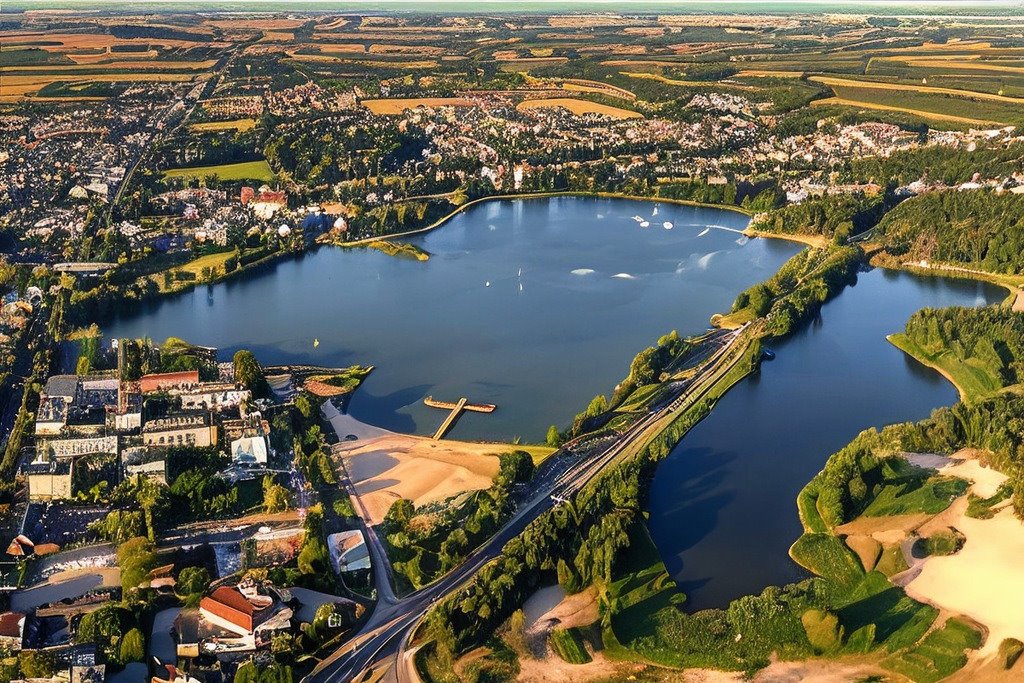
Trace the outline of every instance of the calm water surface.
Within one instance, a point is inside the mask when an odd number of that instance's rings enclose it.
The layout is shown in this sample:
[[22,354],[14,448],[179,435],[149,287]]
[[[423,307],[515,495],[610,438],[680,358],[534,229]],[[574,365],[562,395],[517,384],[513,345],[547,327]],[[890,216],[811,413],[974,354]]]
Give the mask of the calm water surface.
[[859,275],[858,283],[824,306],[819,320],[776,347],[777,359],[763,364],[760,374],[741,382],[722,398],[708,418],[693,429],[660,465],[651,489],[651,533],[670,571],[688,596],[687,609],[726,606],[731,599],[804,578],[804,571],[787,557],[788,548],[801,532],[795,502],[799,489],[821,469],[827,457],[865,428],[926,417],[934,408],[954,403],[958,398],[953,386],[888,343],[885,335],[902,330],[911,313],[925,306],[980,305],[1005,299],[1004,290],[977,283],[876,270]]
[[[226,358],[239,347],[253,348],[263,363],[372,364],[378,367],[351,402],[350,412],[360,419],[402,432],[432,433],[445,415],[421,404],[426,395],[453,401],[461,396],[500,407],[491,415],[466,414],[451,433],[456,438],[541,440],[549,424],[565,425],[597,393],[608,393],[626,373],[632,356],[668,330],[702,331],[713,313],[727,309],[737,292],[771,275],[799,247],[780,241],[748,240],[735,231],[746,226],[747,218],[734,212],[647,202],[569,197],[484,203],[458,216],[445,226],[414,241],[433,255],[426,263],[388,256],[372,250],[321,249],[300,259],[283,262],[263,272],[156,303],[141,313],[111,321],[104,331],[113,336],[181,337],[195,343],[219,347]],[[633,217],[641,214],[651,225],[643,229]]]

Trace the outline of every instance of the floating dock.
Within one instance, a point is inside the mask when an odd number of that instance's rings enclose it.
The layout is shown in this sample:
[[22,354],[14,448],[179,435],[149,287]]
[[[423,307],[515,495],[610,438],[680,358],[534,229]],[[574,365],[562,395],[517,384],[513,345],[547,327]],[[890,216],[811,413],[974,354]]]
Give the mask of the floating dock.
[[464,397],[460,398],[457,402],[451,402],[435,400],[432,396],[424,397],[424,404],[430,407],[449,410],[449,414],[436,431],[432,438],[439,441],[451,428],[464,411],[487,413],[493,412],[497,407],[493,404],[477,404],[469,403],[468,399]]

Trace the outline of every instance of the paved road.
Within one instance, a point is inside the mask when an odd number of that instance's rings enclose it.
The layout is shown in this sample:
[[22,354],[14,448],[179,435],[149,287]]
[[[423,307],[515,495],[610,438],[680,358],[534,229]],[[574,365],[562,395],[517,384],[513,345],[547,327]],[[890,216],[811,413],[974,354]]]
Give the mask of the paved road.
[[[534,492],[498,533],[473,553],[458,567],[438,581],[402,599],[394,601],[379,601],[366,625],[351,641],[328,657],[305,679],[305,683],[347,682],[361,679],[367,669],[387,658],[389,666],[407,662],[409,654],[405,648],[407,638],[421,618],[435,602],[459,590],[486,564],[498,556],[506,543],[520,534],[530,522],[582,489],[620,456],[634,447],[646,443],[660,428],[655,426],[684,407],[690,407],[708,391],[729,364],[726,360],[745,327],[714,337],[718,348],[709,356],[692,378],[672,384],[673,396],[617,437],[595,456],[575,459],[563,452],[558,454],[561,467],[541,474],[533,483]],[[399,665],[396,672],[399,682],[408,679],[408,667]],[[373,560],[379,562],[375,552]]]

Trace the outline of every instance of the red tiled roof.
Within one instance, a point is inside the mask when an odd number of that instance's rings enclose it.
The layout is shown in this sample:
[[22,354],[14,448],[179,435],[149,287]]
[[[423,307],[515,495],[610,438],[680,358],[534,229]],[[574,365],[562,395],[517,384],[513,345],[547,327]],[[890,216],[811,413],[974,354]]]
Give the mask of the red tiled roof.
[[22,633],[21,623],[25,618],[24,614],[17,612],[6,612],[0,615],[0,636],[16,638],[21,637]]
[[249,632],[253,631],[253,615],[256,608],[235,588],[221,585],[211,595],[203,598],[200,603],[200,609],[211,613]]
[[179,372],[152,374],[147,374],[140,379],[140,390],[144,393],[185,384],[197,384],[199,381],[199,374],[198,370],[191,370]]

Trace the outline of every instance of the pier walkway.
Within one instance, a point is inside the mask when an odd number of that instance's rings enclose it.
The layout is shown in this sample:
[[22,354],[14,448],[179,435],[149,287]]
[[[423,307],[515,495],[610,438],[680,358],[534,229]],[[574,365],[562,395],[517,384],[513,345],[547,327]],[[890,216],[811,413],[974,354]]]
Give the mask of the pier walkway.
[[455,403],[435,400],[431,395],[424,399],[424,404],[428,406],[447,410],[451,411],[433,435],[433,440],[440,440],[451,428],[464,411],[487,413],[493,412],[497,407],[492,404],[475,404],[469,403],[467,398],[462,397]]

